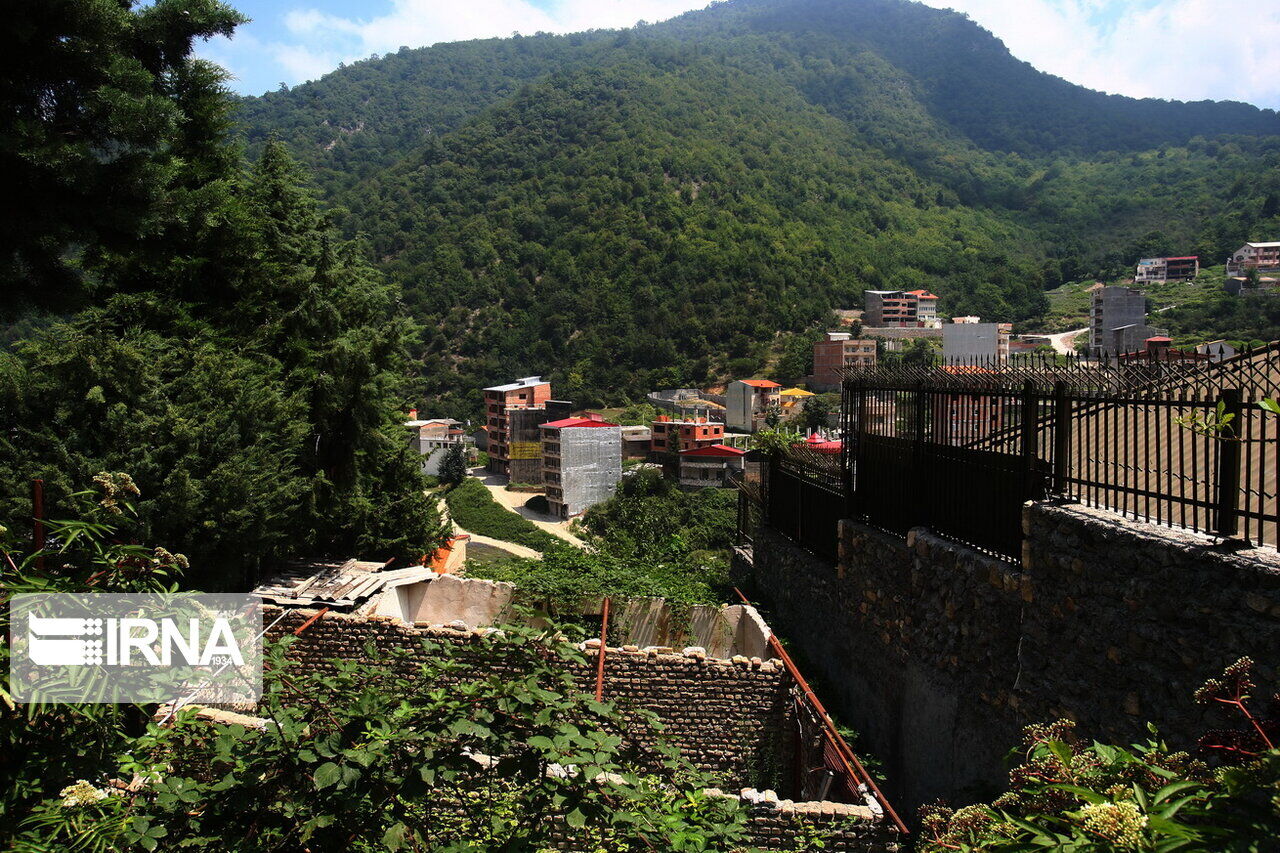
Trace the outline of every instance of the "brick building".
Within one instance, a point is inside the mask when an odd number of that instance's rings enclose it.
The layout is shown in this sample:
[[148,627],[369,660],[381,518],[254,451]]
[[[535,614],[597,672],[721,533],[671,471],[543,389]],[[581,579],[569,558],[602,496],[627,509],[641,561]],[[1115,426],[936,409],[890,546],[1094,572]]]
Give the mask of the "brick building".
[[723,424],[712,422],[706,418],[679,419],[663,415],[651,424],[651,438],[650,449],[654,452],[663,453],[672,452],[673,446],[681,450],[705,447],[717,444],[723,440],[725,429]]
[[851,333],[830,331],[823,340],[815,343],[813,349],[813,374],[806,381],[812,389],[825,391],[838,389],[841,381],[841,370],[848,368],[874,367],[877,362],[876,342],[872,340],[853,339]]
[[539,453],[537,435],[530,439],[518,436],[513,447],[513,438],[510,432],[509,411],[519,409],[542,409],[551,397],[551,385],[537,376],[520,378],[514,382],[483,389],[487,432],[488,438],[489,470],[496,473],[509,475],[512,453],[518,459],[532,458],[537,460]]

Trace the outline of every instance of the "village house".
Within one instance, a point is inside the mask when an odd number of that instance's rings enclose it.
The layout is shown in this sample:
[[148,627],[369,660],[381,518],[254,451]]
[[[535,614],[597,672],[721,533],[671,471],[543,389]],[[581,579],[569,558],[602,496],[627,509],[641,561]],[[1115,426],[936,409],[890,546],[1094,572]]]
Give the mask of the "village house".
[[682,487],[689,488],[724,487],[732,486],[734,476],[740,477],[744,472],[748,451],[719,444],[681,451],[679,459],[679,482]]
[[446,418],[427,419],[421,420],[417,418],[417,409],[409,411],[409,418],[404,425],[409,431],[409,442],[411,447],[422,456],[422,470],[425,475],[436,476],[440,471],[440,465],[448,448],[455,445],[461,446],[470,462],[475,456],[473,439],[461,428],[459,421]]
[[1137,266],[1134,280],[1136,284],[1192,280],[1199,274],[1198,256],[1185,256],[1183,257],[1153,258],[1140,259]]
[[532,438],[521,436],[514,441],[510,429],[510,414],[511,410],[542,409],[551,397],[551,384],[537,375],[519,379],[511,383],[485,388],[483,392],[488,440],[489,470],[495,473],[510,475],[510,459],[536,459],[540,457],[537,435]]
[[713,422],[705,417],[679,418],[661,415],[651,425],[651,442],[650,449],[655,453],[668,453],[714,445],[722,441],[725,431],[724,424]]
[[864,292],[865,306],[863,317],[864,325],[874,327],[931,327],[937,325],[937,296],[925,290],[901,291],[877,291],[869,290]]
[[1227,276],[1247,276],[1250,271],[1265,272],[1280,272],[1280,242],[1266,242],[1254,243],[1247,243],[1235,252],[1227,262]]
[[843,370],[851,368],[873,368],[877,362],[877,351],[875,340],[854,339],[849,332],[828,331],[824,340],[816,342],[813,347],[813,374],[805,380],[813,390],[824,391],[839,389]]
[[542,477],[551,514],[560,518],[575,517],[594,505],[612,497],[621,477],[622,435],[620,426],[603,420],[600,415],[590,414],[585,416],[564,418],[541,425]]
[[764,426],[766,415],[770,409],[780,404],[780,384],[769,380],[757,379],[733,380],[726,388],[726,428],[747,433],[754,433]]
[[943,360],[949,364],[970,364],[982,362],[1006,361],[1009,355],[1012,323],[982,323],[978,317],[955,317],[952,323],[943,325]]

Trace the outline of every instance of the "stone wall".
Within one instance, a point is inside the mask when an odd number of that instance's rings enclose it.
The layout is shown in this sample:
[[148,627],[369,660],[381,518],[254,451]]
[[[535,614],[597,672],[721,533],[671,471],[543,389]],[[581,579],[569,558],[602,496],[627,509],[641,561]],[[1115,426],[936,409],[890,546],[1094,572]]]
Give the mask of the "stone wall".
[[[688,761],[711,774],[728,789],[754,786],[776,789],[785,762],[791,680],[780,662],[737,656],[730,660],[713,659],[700,652],[664,654],[628,646],[606,651],[604,697],[627,709],[642,708],[654,712],[667,728],[665,733]],[[425,658],[421,639],[468,644],[480,637],[479,631],[441,627],[413,627],[387,617],[357,617],[330,612],[307,628],[291,647],[290,656],[311,671],[327,671],[334,659],[387,662],[386,651],[397,648],[415,651],[400,664],[415,672]],[[300,609],[289,613],[268,635],[269,639],[289,634],[314,613]],[[572,674],[585,691],[595,690],[595,651],[588,649],[588,662]],[[279,610],[267,609],[265,617],[268,625],[279,615]],[[477,657],[467,663],[482,669],[488,662]],[[370,659],[364,649],[371,642],[377,651]]]
[[917,528],[904,539],[847,521],[841,525],[841,565],[828,564],[765,528],[758,529],[752,558],[736,560],[758,598],[771,605],[770,624],[802,654],[801,668],[821,679],[828,706],[863,735],[861,745],[884,761],[892,798],[905,810],[942,796],[961,802],[989,795],[1005,784],[1004,758],[1027,723],[1064,717],[1077,720],[1084,735],[1126,744],[1145,738],[1148,719],[1174,744],[1191,745],[1212,719],[1191,699],[1195,687],[1243,654],[1256,659],[1263,679],[1274,679],[1280,651],[1280,563],[1274,550],[1228,551],[1202,537],[1139,524],[1080,506],[1031,505],[1026,509],[1023,570]]

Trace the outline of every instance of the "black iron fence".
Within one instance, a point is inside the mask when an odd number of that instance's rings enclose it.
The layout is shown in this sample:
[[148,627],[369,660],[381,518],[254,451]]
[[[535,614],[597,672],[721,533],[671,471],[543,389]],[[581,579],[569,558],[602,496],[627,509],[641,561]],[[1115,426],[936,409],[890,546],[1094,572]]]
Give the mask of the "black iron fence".
[[791,453],[774,455],[765,473],[765,520],[770,527],[815,553],[834,562],[838,556],[838,524],[841,519],[848,517],[847,494],[839,454],[826,454],[799,448]]
[[1179,361],[1088,363],[1077,361],[877,369],[849,372],[844,384],[844,465],[848,473],[847,508],[851,515],[900,534],[916,524],[1016,561],[1021,557],[1021,504],[1054,495],[1117,511],[1132,518],[1256,544],[1276,544],[1280,534],[1277,512],[1278,421],[1258,403],[1280,393],[1280,347],[1273,345],[1217,364]]

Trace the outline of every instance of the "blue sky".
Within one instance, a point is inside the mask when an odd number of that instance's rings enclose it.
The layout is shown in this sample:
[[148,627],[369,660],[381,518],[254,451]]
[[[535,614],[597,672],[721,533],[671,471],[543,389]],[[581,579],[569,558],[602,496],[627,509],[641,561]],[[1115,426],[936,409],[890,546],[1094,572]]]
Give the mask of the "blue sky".
[[[1280,110],[1280,0],[923,0],[929,5],[962,11],[1003,40],[1015,55],[1046,71],[1095,89],[1139,97],[1239,100]],[[292,85],[324,75],[342,62],[434,43],[541,31],[562,32],[629,26],[639,20],[658,21],[707,4],[704,0],[377,0],[231,0],[254,21],[242,27],[233,39],[217,39],[201,47],[201,54],[227,67],[235,77],[232,86],[244,94],[259,94],[285,83]]]

